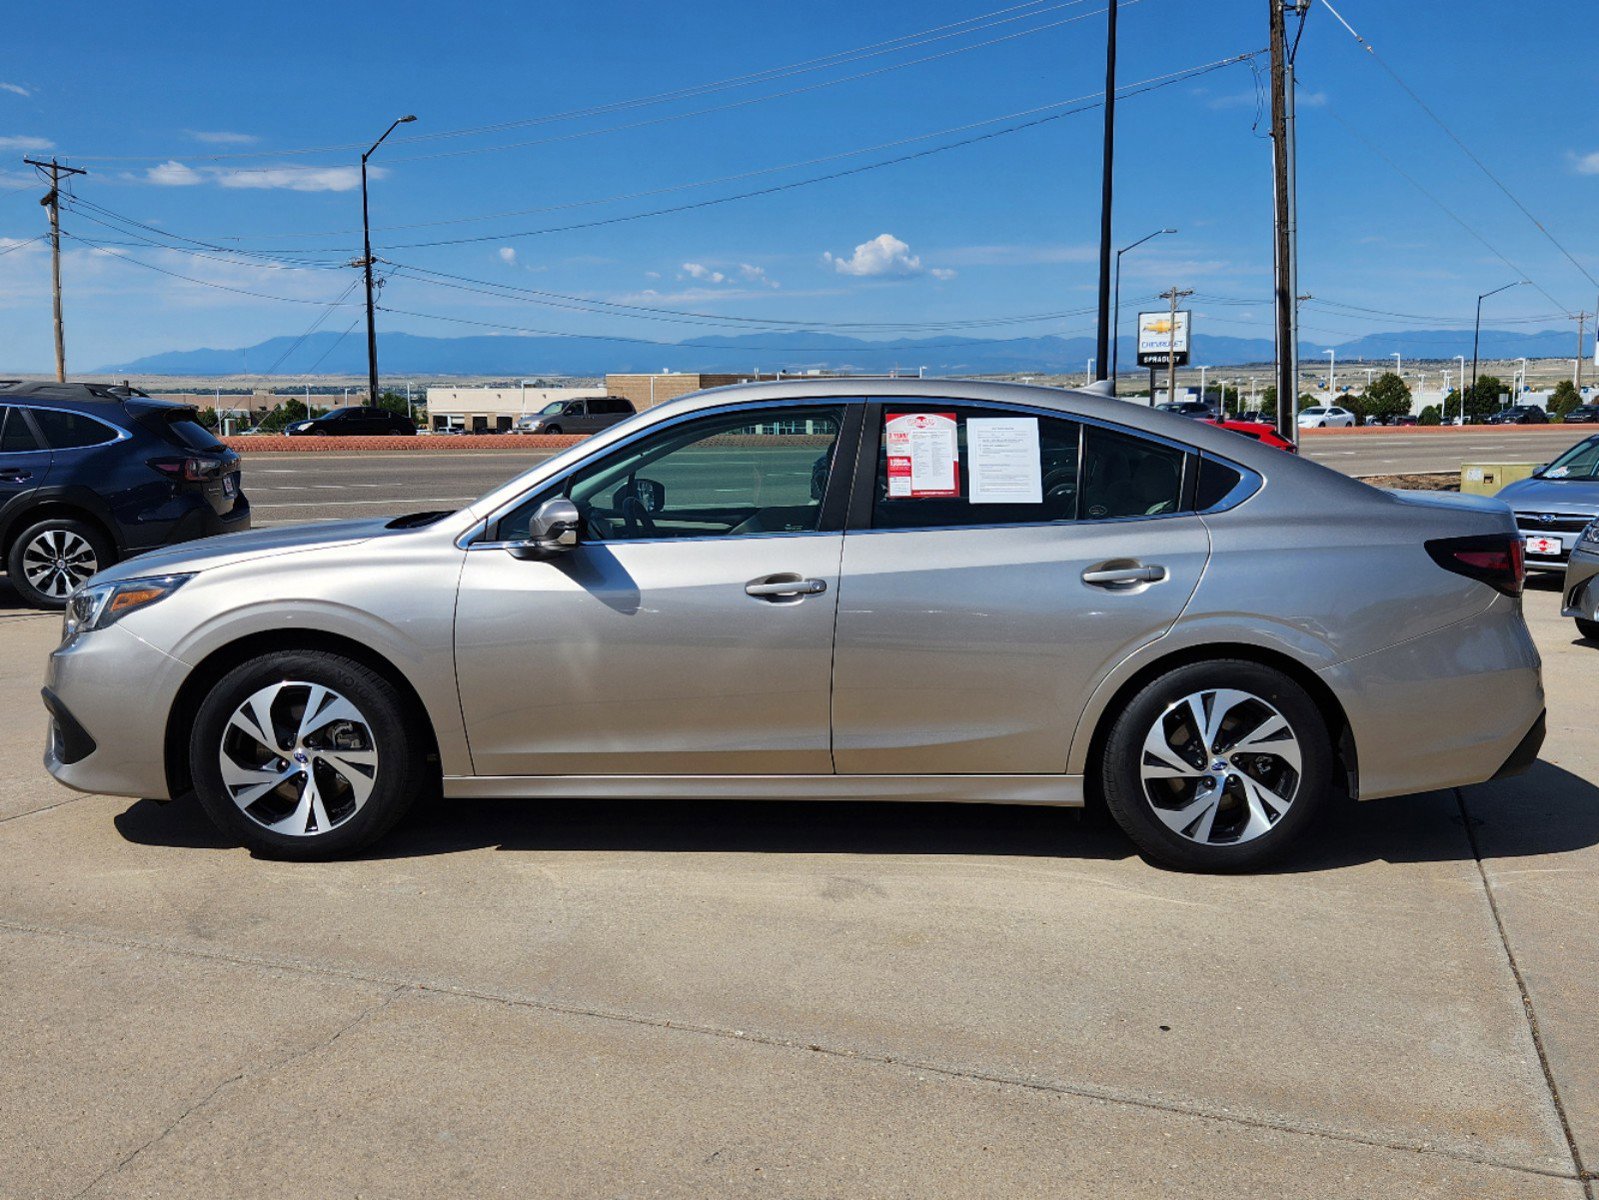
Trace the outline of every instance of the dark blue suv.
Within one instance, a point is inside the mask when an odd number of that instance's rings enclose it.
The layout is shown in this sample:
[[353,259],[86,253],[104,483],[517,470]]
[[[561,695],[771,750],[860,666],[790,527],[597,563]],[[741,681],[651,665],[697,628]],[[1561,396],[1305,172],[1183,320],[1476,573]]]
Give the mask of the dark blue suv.
[[11,583],[24,602],[40,608],[62,608],[71,592],[97,571],[122,558],[168,544],[250,527],[250,509],[241,487],[239,457],[199,424],[195,407],[152,398],[133,389],[98,385],[0,381],[0,549]]

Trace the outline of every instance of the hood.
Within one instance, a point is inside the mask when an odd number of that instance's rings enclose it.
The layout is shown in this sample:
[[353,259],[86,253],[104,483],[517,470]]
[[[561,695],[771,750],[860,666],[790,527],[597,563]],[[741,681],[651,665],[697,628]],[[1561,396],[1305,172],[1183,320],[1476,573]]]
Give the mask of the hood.
[[1500,490],[1495,497],[1521,512],[1545,512],[1592,516],[1599,514],[1599,480],[1531,478],[1510,483]]
[[110,567],[95,576],[95,582],[112,582],[141,576],[198,572],[243,561],[342,545],[353,545],[381,536],[390,536],[407,531],[387,529],[390,516],[355,520],[296,525],[226,534],[162,548],[134,556]]

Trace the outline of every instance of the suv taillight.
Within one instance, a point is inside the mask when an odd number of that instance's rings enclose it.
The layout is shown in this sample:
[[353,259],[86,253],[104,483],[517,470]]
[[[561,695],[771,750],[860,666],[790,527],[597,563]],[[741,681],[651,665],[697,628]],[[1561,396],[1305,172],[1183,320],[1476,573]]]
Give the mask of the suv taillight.
[[1524,545],[1519,534],[1493,534],[1430,540],[1425,543],[1425,548],[1434,561],[1447,570],[1484,582],[1507,596],[1521,596],[1525,579]]
[[222,461],[215,459],[192,457],[163,457],[149,460],[149,466],[167,476],[189,482],[203,482],[219,478],[222,472]]

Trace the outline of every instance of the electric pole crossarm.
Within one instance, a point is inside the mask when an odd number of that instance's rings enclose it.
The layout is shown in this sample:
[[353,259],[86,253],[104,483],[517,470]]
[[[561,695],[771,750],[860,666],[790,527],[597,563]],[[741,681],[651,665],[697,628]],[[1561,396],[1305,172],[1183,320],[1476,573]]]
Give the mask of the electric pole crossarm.
[[60,262],[60,234],[59,207],[60,181],[62,176],[87,175],[87,170],[63,166],[54,158],[47,162],[25,158],[24,162],[49,175],[50,191],[40,202],[48,211],[52,257],[52,280],[53,316],[57,382],[65,382],[65,357]]

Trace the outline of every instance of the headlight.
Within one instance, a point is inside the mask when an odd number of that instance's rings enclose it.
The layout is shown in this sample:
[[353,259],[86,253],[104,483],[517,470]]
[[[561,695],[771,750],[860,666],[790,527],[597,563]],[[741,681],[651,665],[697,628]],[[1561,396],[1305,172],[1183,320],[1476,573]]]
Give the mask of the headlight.
[[108,626],[129,613],[156,603],[170,595],[193,576],[184,574],[134,579],[79,588],[69,599],[64,615],[62,641],[67,642],[82,633]]
[[1579,539],[1580,544],[1599,551],[1599,519],[1594,519],[1583,531]]

